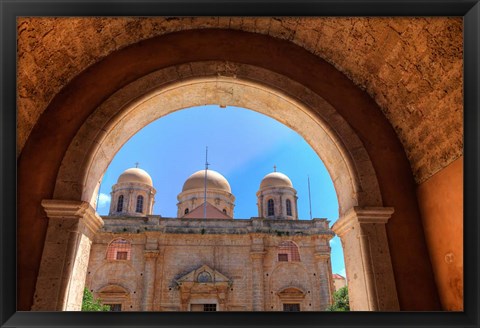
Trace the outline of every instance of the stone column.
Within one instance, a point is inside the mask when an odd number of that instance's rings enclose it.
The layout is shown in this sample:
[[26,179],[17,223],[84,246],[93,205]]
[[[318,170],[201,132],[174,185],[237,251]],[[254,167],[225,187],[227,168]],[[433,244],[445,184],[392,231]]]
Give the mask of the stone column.
[[142,306],[143,311],[153,311],[153,304],[154,292],[155,288],[154,284],[156,273],[156,260],[158,256],[159,252],[158,250],[145,250],[144,253],[145,260],[144,279],[144,284]]
[[315,256],[315,262],[318,274],[318,278],[320,283],[320,311],[325,311],[328,306],[332,304],[332,297],[333,293],[332,286],[332,276],[330,260],[330,250],[328,244],[320,247],[317,246],[314,254]]
[[149,206],[147,214],[151,214],[153,213],[154,199],[154,194],[151,190],[149,193]]
[[394,277],[390,256],[385,226],[388,220],[394,212],[393,208],[385,207],[353,207],[333,225],[332,229],[341,239],[344,253],[351,311],[399,311],[399,306]]
[[58,200],[42,200],[42,205],[49,219],[48,226],[37,282],[32,311],[81,311],[82,300],[93,235],[103,226],[103,220],[87,202]]
[[264,311],[264,278],[263,261],[265,252],[264,250],[263,237],[260,235],[253,235],[252,238],[252,245],[250,254],[252,262],[252,289],[253,311]]

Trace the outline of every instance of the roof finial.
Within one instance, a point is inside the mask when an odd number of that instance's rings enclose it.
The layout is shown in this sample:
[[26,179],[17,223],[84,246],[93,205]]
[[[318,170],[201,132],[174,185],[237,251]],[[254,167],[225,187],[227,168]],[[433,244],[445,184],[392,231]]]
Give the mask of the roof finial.
[[276,172],[276,168],[277,168],[275,164],[273,167],[274,168],[274,172]]
[[135,165],[136,168],[138,168],[139,162],[136,162]]

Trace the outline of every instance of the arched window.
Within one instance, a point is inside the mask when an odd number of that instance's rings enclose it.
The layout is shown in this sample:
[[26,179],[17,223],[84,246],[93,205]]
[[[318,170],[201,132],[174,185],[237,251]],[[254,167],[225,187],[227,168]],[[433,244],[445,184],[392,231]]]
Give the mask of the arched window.
[[300,257],[298,249],[298,246],[292,241],[284,241],[279,244],[277,251],[278,253],[278,261],[284,261],[286,262],[291,261],[293,262],[300,261]]
[[143,207],[144,197],[141,195],[140,194],[137,198],[136,208],[136,212],[138,213],[142,213],[143,211]]
[[121,238],[117,238],[112,241],[109,245],[107,249],[107,260],[130,260],[131,252],[131,244],[128,240]]
[[189,213],[189,209],[187,207],[184,211],[184,213],[185,215]]
[[273,199],[269,199],[267,203],[267,216],[274,216],[274,203]]
[[117,206],[117,212],[122,212],[123,210],[123,205],[124,197],[125,196],[121,195],[118,197]]
[[292,216],[292,211],[291,202],[288,198],[286,201],[286,211],[288,216]]
[[225,209],[223,209],[223,213],[226,214],[227,214],[227,210]]

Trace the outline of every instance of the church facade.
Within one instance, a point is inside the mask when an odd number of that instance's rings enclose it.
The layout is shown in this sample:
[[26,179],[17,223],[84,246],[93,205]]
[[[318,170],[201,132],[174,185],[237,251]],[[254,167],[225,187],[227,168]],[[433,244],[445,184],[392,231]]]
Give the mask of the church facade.
[[117,182],[112,188],[112,197],[109,215],[102,217],[105,226],[93,237],[87,272],[86,287],[104,304],[109,304],[112,311],[323,311],[331,304],[334,287],[331,265],[329,241],[334,235],[326,219],[298,220],[296,191],[287,175],[273,171],[262,179],[257,195],[258,216],[247,219],[233,219],[235,198],[228,182],[221,174],[212,170],[202,170],[193,174],[186,180],[178,197],[177,218],[168,218],[152,214],[155,192],[152,180],[148,173],[138,168],[130,168],[120,175]]

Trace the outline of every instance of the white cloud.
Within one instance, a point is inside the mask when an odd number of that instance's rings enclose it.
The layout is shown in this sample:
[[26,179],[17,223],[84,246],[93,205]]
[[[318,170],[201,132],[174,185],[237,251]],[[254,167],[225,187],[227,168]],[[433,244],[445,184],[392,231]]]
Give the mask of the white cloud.
[[98,207],[105,207],[110,204],[111,198],[111,196],[107,194],[101,193],[100,194],[98,200]]

